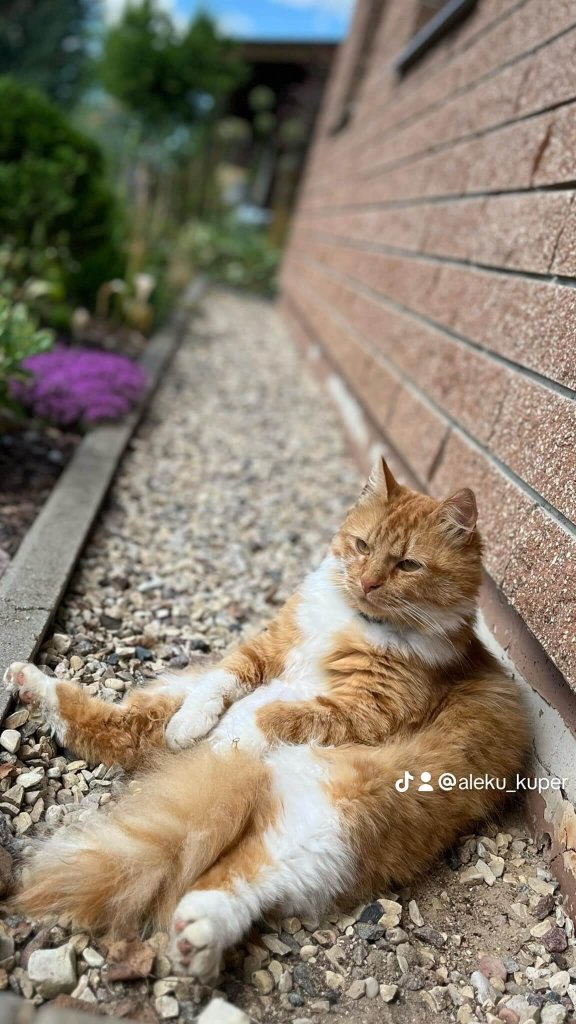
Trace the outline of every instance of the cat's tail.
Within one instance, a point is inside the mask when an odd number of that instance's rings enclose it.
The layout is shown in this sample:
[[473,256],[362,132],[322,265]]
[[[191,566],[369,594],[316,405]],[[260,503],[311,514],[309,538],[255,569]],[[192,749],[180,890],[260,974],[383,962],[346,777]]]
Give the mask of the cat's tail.
[[16,906],[35,918],[55,913],[92,932],[126,933],[145,924],[157,928],[166,926],[180,898],[194,882],[242,833],[268,790],[269,780],[264,765],[237,749],[220,756],[203,743],[192,751],[159,757],[153,769],[136,778],[127,793],[108,816],[96,812],[88,821],[59,830],[52,838],[39,842],[25,873],[24,887],[15,900]]

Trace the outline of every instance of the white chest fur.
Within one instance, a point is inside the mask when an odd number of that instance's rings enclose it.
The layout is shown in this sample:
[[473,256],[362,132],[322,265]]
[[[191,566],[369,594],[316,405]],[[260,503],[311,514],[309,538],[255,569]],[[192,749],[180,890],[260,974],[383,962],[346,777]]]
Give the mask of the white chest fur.
[[336,635],[359,619],[340,594],[334,579],[337,563],[333,556],[328,556],[317,569],[306,578],[300,590],[300,598],[296,613],[301,640],[289,653],[282,674],[235,703],[227,711],[212,734],[211,741],[217,747],[227,746],[237,740],[239,745],[261,750],[265,746],[264,738],[256,727],[254,719],[256,710],[275,701],[310,700],[327,691],[327,681],[322,668],[322,660],[330,650]]
[[417,655],[431,664],[449,663],[455,652],[441,625],[436,635],[409,629],[400,631],[390,624],[365,620],[347,603],[337,583],[343,570],[336,558],[330,554],[305,580],[300,590],[300,598],[296,613],[301,640],[289,653],[281,676],[263,685],[231,706],[224,715],[211,735],[211,742],[220,749],[237,741],[240,745],[260,752],[266,748],[266,742],[255,722],[255,712],[271,702],[309,700],[327,692],[327,681],[322,665],[338,634],[344,631],[356,631],[361,639],[375,648],[375,656],[388,650],[404,655]]

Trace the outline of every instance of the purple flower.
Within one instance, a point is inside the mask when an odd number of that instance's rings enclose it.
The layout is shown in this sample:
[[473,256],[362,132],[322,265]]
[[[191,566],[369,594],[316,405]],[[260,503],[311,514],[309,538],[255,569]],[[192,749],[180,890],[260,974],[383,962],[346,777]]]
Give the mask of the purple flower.
[[81,421],[90,422],[120,418],[127,413],[143,394],[148,379],[142,368],[125,356],[91,349],[71,348],[60,345],[47,352],[30,356],[21,363],[30,376],[25,380],[11,380],[10,387],[13,397],[32,410],[33,414],[59,424],[68,425]]

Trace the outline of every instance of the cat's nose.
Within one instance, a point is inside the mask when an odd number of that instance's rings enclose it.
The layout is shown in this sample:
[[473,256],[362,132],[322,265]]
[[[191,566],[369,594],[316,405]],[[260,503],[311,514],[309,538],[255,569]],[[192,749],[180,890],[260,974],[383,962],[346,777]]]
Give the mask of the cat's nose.
[[367,594],[373,590],[378,588],[381,585],[377,582],[362,576],[361,581],[362,588],[364,593]]

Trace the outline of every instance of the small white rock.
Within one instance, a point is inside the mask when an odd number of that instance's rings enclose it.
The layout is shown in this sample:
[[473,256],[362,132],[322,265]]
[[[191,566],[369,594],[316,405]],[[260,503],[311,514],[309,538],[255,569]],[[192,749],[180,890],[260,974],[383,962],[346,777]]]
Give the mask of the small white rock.
[[31,789],[40,784],[44,777],[43,769],[36,769],[28,772],[24,772],[19,775],[17,780],[18,784],[24,788],[22,789]]
[[21,735],[16,729],[7,729],[0,733],[0,745],[7,751],[12,754],[15,754],[19,749],[21,741]]
[[91,947],[87,946],[83,952],[83,958],[90,968],[94,968],[101,967],[105,962],[103,956]]
[[411,920],[415,926],[420,927],[424,926],[424,920],[417,904],[415,900],[410,900],[408,906],[409,915]]
[[207,1005],[198,1018],[197,1024],[250,1024],[250,1018],[240,1009],[220,998],[215,998]]
[[550,978],[549,985],[550,989],[562,996],[566,994],[571,983],[571,977],[569,972],[564,970],[559,971]]
[[379,989],[381,998],[384,1002],[388,1003],[393,1001],[396,997],[398,993],[398,985],[394,984],[381,984]]
[[370,999],[375,998],[379,993],[379,984],[375,977],[368,977],[365,981],[365,996]]
[[357,1000],[361,998],[365,995],[366,988],[366,984],[365,980],[354,980],[345,994],[351,999]]
[[162,1019],[173,1019],[179,1017],[179,1005],[178,1001],[174,996],[166,994],[156,998],[155,1003],[156,1011]]
[[318,947],[314,945],[308,944],[301,947],[300,952],[300,958],[305,962],[309,961],[317,955],[318,951]]

